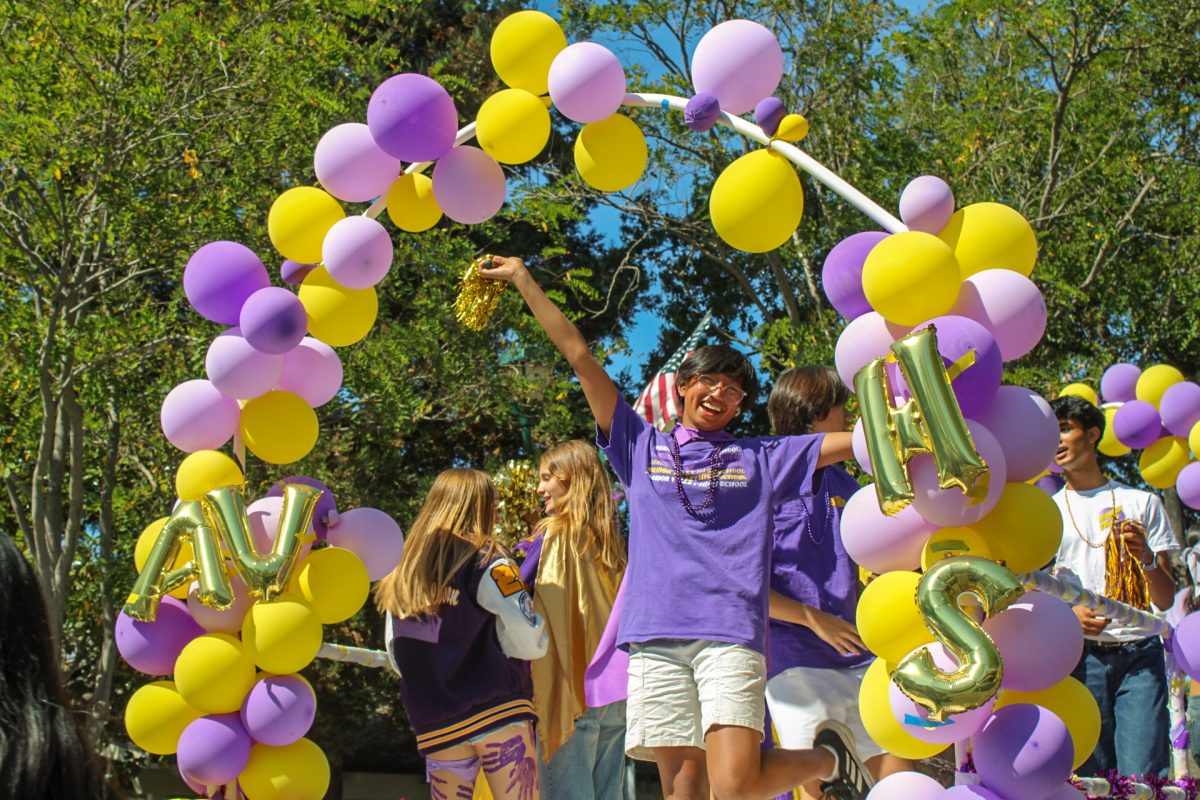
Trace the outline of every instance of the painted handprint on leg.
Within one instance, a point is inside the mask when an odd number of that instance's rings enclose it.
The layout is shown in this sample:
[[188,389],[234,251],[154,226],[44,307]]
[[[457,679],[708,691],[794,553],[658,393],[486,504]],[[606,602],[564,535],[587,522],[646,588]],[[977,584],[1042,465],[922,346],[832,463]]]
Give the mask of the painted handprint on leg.
[[507,777],[511,779],[505,791],[505,798],[514,798],[514,800],[534,800],[537,783],[537,770],[535,761],[529,752],[522,734],[502,742],[486,744],[486,751],[483,756],[483,767],[488,774],[497,773],[508,767]]

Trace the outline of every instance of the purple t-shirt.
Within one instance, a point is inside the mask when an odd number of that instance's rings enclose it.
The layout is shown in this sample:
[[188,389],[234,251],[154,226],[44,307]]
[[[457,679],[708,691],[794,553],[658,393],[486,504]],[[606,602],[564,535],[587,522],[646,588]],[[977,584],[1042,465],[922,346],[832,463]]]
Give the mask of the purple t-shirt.
[[[620,645],[663,639],[705,640],[737,643],[765,653],[769,569],[772,546],[772,506],[785,497],[809,492],[823,435],[737,439],[725,432],[704,433],[677,426],[670,434],[658,431],[638,415],[619,396],[609,438],[597,431],[597,440],[627,493],[629,512],[629,562],[625,579],[627,595],[616,639]],[[695,517],[686,510],[678,495],[671,437],[678,437],[683,490],[695,508],[701,506],[708,490],[714,450],[718,451],[715,502]]]
[[[841,538],[840,515],[846,502],[859,488],[857,482],[839,466],[828,466],[817,471],[812,481],[816,491],[791,495],[774,507],[775,523],[771,588],[783,595],[853,623],[857,601],[857,567],[847,554]],[[852,668],[870,663],[874,657],[868,652],[850,656],[842,656],[808,627],[771,618],[769,632],[768,677],[793,667],[830,668]]]

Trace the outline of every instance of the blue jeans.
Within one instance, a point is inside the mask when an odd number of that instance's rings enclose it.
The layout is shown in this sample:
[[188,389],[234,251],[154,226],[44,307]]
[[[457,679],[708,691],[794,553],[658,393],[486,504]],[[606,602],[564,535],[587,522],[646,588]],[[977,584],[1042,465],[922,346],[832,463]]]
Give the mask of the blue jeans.
[[1110,649],[1096,647],[1086,642],[1083,655],[1072,676],[1085,684],[1097,701],[1101,717],[1101,733],[1096,749],[1078,771],[1080,776],[1095,776],[1108,769],[1115,769],[1125,776],[1166,775],[1169,762],[1168,690],[1165,673],[1163,644],[1158,637],[1150,637]]
[[588,709],[576,722],[575,730],[569,739],[554,753],[549,765],[542,763],[539,771],[542,797],[546,800],[634,800],[634,775],[633,762],[625,757],[625,701],[596,708]]

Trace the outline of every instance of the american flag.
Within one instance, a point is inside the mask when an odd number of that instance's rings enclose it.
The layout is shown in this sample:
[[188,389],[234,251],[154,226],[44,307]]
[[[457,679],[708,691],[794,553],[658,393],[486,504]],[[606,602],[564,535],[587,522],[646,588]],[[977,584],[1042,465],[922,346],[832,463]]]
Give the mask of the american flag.
[[674,423],[674,418],[682,413],[675,386],[677,372],[683,360],[696,349],[711,321],[711,312],[706,312],[699,324],[659,371],[651,380],[635,404],[635,409],[645,420],[661,430],[668,430]]

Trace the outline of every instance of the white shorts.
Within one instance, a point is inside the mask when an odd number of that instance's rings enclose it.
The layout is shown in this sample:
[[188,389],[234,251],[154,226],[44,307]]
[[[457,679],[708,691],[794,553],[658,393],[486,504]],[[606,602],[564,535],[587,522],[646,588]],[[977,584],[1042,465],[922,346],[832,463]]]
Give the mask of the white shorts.
[[816,729],[821,722],[831,719],[844,723],[853,733],[858,754],[863,760],[885,752],[868,735],[858,710],[858,694],[867,666],[845,669],[794,667],[771,678],[766,687],[766,700],[780,746],[785,749],[807,749],[812,747]]
[[713,725],[730,725],[750,728],[762,734],[764,726],[765,657],[743,645],[721,642],[689,640],[657,640],[647,643],[631,643],[629,652],[626,751],[631,758],[654,761],[653,747],[690,746],[704,748],[704,736]]

